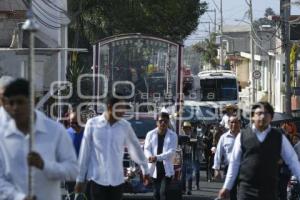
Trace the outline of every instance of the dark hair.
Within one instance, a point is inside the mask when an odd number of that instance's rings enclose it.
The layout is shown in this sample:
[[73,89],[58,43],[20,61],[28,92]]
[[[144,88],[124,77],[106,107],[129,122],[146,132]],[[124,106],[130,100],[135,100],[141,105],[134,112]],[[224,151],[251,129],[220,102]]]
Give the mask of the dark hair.
[[169,114],[165,112],[162,112],[158,114],[157,119],[158,120],[160,118],[168,119],[169,121]]
[[4,92],[4,97],[9,97],[21,95],[27,97],[28,99],[29,95],[29,81],[26,80],[21,78],[19,78],[13,81],[9,84],[7,86]]
[[251,117],[255,116],[254,115],[254,113],[257,108],[262,108],[262,107],[271,115],[272,119],[274,115],[274,110],[271,104],[268,102],[266,102],[262,101],[257,103],[253,105],[252,104],[251,113]]
[[119,98],[118,98],[112,95],[108,95],[106,98],[105,102],[107,107],[108,105],[113,106],[114,106],[114,105],[122,100],[124,100]]

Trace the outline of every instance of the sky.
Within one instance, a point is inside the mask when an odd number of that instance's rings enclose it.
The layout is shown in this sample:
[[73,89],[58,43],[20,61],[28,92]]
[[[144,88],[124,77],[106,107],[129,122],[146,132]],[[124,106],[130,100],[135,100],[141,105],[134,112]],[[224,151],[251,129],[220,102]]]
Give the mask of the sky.
[[[242,25],[246,23],[239,21],[235,20],[240,20],[249,21],[248,17],[245,14],[249,8],[245,1],[246,0],[222,0],[223,4],[223,25]],[[254,20],[263,17],[266,8],[270,7],[274,10],[276,14],[279,14],[280,0],[252,0],[253,8],[253,16]],[[191,45],[198,42],[208,35],[209,25],[208,23],[200,23],[196,31],[189,36],[184,43],[186,47],[187,46]],[[218,12],[220,5],[220,0],[205,0],[208,4],[208,9],[212,10],[215,9],[217,10],[217,24],[220,24],[220,12]],[[207,12],[198,20],[201,22],[211,22],[210,27],[212,32],[214,27],[213,25],[214,17],[214,12]],[[300,15],[300,7],[292,4],[291,9],[291,14],[296,14]],[[294,2],[294,0],[291,1]]]

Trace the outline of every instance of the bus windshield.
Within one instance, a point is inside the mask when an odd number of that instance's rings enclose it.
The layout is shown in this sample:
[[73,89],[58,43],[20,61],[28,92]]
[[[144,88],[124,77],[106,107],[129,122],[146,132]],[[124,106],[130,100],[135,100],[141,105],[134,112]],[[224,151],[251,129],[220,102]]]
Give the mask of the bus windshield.
[[200,80],[201,90],[202,90],[201,101],[228,101],[237,100],[238,95],[237,92],[237,84],[236,79],[230,79],[226,78],[228,79],[208,79]]

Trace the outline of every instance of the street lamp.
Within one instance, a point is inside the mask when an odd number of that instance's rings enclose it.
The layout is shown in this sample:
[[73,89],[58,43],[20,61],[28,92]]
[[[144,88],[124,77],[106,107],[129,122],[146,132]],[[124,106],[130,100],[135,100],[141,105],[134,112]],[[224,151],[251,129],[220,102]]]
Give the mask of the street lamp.
[[[29,32],[29,46],[28,67],[28,78],[30,86],[30,108],[29,125],[30,129],[29,136],[30,134],[29,141],[29,151],[30,153],[33,149],[34,139],[34,116],[35,102],[34,104],[35,97],[35,93],[34,95],[35,90],[34,85],[35,81],[34,80],[35,76],[34,49],[34,33],[38,30],[38,26],[35,21],[33,16],[33,12],[31,7],[31,3],[30,1],[30,6],[27,12],[27,19],[24,24],[23,23],[22,29]],[[29,167],[28,176],[28,193],[29,197],[33,197],[34,196],[33,191],[33,180],[32,167]]]

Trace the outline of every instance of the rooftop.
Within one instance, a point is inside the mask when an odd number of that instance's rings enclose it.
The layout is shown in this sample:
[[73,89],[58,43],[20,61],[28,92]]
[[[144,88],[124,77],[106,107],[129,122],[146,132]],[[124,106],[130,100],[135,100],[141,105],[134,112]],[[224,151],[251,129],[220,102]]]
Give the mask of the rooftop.
[[235,32],[249,32],[250,30],[250,25],[226,25],[223,27],[223,31],[224,33],[228,32],[226,33]]

